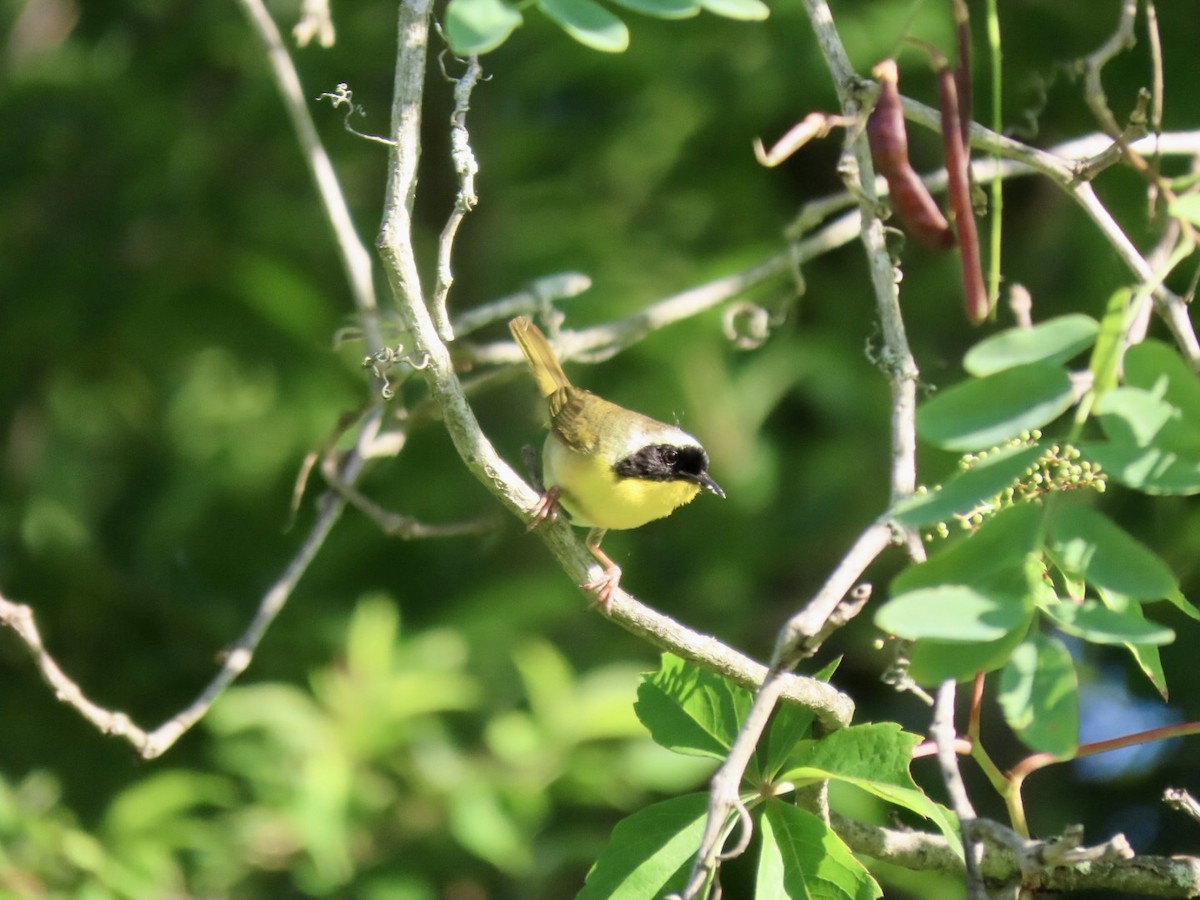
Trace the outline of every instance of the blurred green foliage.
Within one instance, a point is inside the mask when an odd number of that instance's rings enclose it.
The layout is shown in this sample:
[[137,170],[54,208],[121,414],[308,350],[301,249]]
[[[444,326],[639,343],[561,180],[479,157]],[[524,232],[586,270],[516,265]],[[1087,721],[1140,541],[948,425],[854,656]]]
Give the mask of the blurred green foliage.
[[[95,700],[153,725],[191,700],[296,548],[313,513],[308,500],[289,531],[291,489],[301,461],[365,395],[361,345],[333,347],[333,333],[351,321],[351,303],[331,237],[255,41],[235,4],[3,0],[0,20],[0,590],[34,606],[50,650]],[[620,815],[704,777],[652,747],[631,714],[637,671],[653,666],[653,651],[584,611],[587,603],[515,520],[485,537],[401,544],[347,513],[239,682],[197,730],[157,762],[145,763],[56,703],[9,632],[0,633],[0,894],[89,898],[167,896],[453,898],[572,896]],[[488,56],[470,116],[482,200],[457,242],[452,309],[466,309],[555,271],[587,271],[596,287],[566,306],[571,325],[600,322],[783,250],[781,232],[803,202],[838,189],[836,138],[807,148],[780,170],[760,169],[749,150],[754,136],[770,141],[811,109],[834,109],[834,95],[800,6],[779,5],[763,23],[630,18],[631,49],[617,57],[586,51],[539,15]],[[702,436],[729,501],[696,503],[669,520],[606,539],[631,591],[691,625],[763,657],[782,623],[887,500],[887,390],[867,351],[878,339],[862,254],[853,246],[806,266],[803,298],[785,278],[752,297],[789,315],[761,350],[741,354],[721,338],[715,313],[659,333],[610,364],[571,370],[582,384]],[[1067,65],[1108,37],[1118,5],[1021,1],[1003,5],[1006,121],[1048,143],[1094,129]],[[1077,311],[1096,317],[1128,273],[1079,212],[1050,186],[1026,179],[1007,191],[1005,278],[1031,288],[1037,318]],[[360,129],[385,131],[395,47],[394,3],[334,4],[337,44],[295,52],[309,97],[347,82],[367,112]],[[434,523],[495,511],[433,424],[370,472],[363,489],[381,504]],[[929,386],[959,381],[961,353],[977,339],[959,313],[957,263],[908,249],[902,298],[915,351]],[[1170,757],[1155,771],[1082,793],[1069,774],[1032,783],[1031,825],[1045,831],[1082,818],[1116,830],[1188,767]],[[837,20],[859,72],[896,49],[904,31],[948,47],[949,19],[938,2],[836,3]],[[1110,491],[1104,502],[1115,518],[1168,561],[1191,597],[1200,577],[1200,533],[1192,505]],[[922,731],[927,711],[878,684],[877,634],[863,616],[828,651],[848,654],[836,680],[859,703],[859,720],[896,719]],[[343,131],[340,114],[313,104],[361,232],[370,240],[380,217],[384,151]],[[447,152],[450,87],[431,71],[418,214],[422,250],[432,249],[455,191]],[[1162,4],[1168,129],[1200,125],[1189,92],[1200,25],[1188,4]],[[510,461],[539,436],[531,390],[517,379],[474,398],[481,421]],[[1114,169],[1096,187],[1140,246],[1153,237],[1138,179]],[[1144,40],[1104,72],[1113,109],[1128,110],[1149,73]],[[1177,706],[1194,719],[1199,675],[1182,645],[1161,652]],[[903,91],[930,102],[934,83],[919,55],[901,51]],[[954,459],[925,447],[924,481],[943,481]],[[913,133],[917,168],[936,165],[937,137]],[[1155,817],[1138,849],[1174,850]],[[295,0],[271,7],[285,33],[298,14]],[[884,585],[900,562],[890,557],[869,574]],[[1120,655],[1089,657],[1093,677]]]

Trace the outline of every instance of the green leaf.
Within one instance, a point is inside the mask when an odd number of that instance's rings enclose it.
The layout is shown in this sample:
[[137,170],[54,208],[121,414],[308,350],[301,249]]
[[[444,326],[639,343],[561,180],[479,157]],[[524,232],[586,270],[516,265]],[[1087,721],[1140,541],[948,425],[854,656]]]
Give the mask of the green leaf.
[[1053,318],[1029,328],[1010,328],[984,339],[969,350],[964,359],[963,365],[967,372],[977,377],[984,377],[1016,366],[1035,362],[1064,363],[1093,344],[1100,330],[1100,325],[1094,318],[1081,314],[1075,313]]
[[1132,347],[1126,352],[1124,360],[1124,383],[1130,386],[1142,388],[1160,396],[1181,411],[1185,420],[1200,426],[1200,380],[1179,353],[1171,346],[1159,341],[1147,340]]
[[700,12],[700,4],[695,0],[613,0],[618,5],[641,14],[666,19],[680,19],[695,16]]
[[446,10],[445,21],[447,38],[453,52],[461,56],[481,55],[498,48],[523,21],[521,14],[502,0],[449,0]]
[[848,898],[852,900],[870,900],[882,896],[882,890],[869,873],[837,835],[820,818],[805,810],[772,797],[765,804],[759,822],[761,845],[754,897],[759,898],[782,898],[798,900]]
[[923,640],[913,645],[909,652],[909,676],[921,686],[936,686],[948,679],[959,681],[971,680],[979,672],[989,672],[999,668],[1006,663],[1012,651],[1025,637],[1034,619],[1032,610],[1022,625],[996,641],[975,643],[957,643]]
[[1128,613],[1121,613],[1104,607],[1098,600],[1087,600],[1081,606],[1067,600],[1047,605],[1042,608],[1064,632],[1091,642],[1105,645],[1130,643],[1160,645],[1172,642],[1175,636],[1173,630]]
[[1181,417],[1179,409],[1156,394],[1140,388],[1124,386],[1109,391],[1093,406],[1093,412],[1098,416],[1107,436],[1113,441],[1126,443],[1138,447],[1147,447],[1160,435],[1170,422]]
[[[776,708],[768,727],[765,741],[761,741],[758,752],[763,778],[769,781],[775,780],[779,773],[789,762],[795,749],[808,734],[815,716],[811,711],[793,704],[782,704]],[[836,658],[811,676],[823,682],[828,682],[840,663],[840,658]]]
[[1128,289],[1119,289],[1108,300],[1098,336],[1089,361],[1089,369],[1093,375],[1092,394],[1097,399],[1116,386],[1121,357],[1125,344],[1126,323],[1129,313],[1129,306],[1132,294]]
[[1069,409],[1073,401],[1073,388],[1067,371],[1060,366],[1039,362],[1015,367],[984,378],[972,379],[942,391],[921,407],[916,414],[918,431],[925,440],[947,449],[969,451],[991,448],[1019,435],[1023,432],[1044,426]]
[[657,743],[676,752],[724,760],[752,701],[752,694],[718,675],[669,654],[664,654],[659,671],[644,678],[638,689],[635,712]]
[[[1165,701],[1169,699],[1167,683],[1158,648],[1154,645],[1125,642],[1124,646],[1129,650],[1136,663]],[[1111,610],[1144,619],[1144,614],[1140,601],[1101,590],[1100,595],[1101,601]]]
[[968,469],[952,477],[942,486],[926,493],[914,495],[899,503],[892,509],[892,516],[901,524],[917,527],[946,521],[972,512],[981,504],[994,498],[1017,481],[1038,459],[1043,451],[1039,445],[1030,446],[1018,445],[991,453]]
[[985,642],[997,640],[1021,626],[1027,619],[1030,607],[1024,591],[1024,579],[1019,571],[1004,579],[990,592],[979,585],[951,584],[919,589],[896,596],[881,607],[875,615],[875,624],[888,633],[912,640],[929,639],[950,642]]
[[769,17],[769,7],[760,0],[699,0],[703,8],[716,15],[727,18],[750,21],[763,20]]
[[922,740],[920,736],[905,732],[893,722],[851,726],[805,744],[796,759],[796,766],[783,775],[785,779],[800,782],[834,779],[856,786],[891,803],[901,806],[935,822],[959,854],[961,849],[957,826],[946,810],[928,798],[914,782],[909,771],[912,750]]
[[603,52],[623,52],[629,46],[629,32],[623,21],[594,0],[538,0],[538,5],[546,15],[556,22],[572,37],[584,45]]
[[1143,447],[1124,441],[1086,443],[1079,448],[1083,458],[1096,465],[1110,478],[1132,488],[1154,495],[1193,495],[1200,492],[1200,456],[1182,456],[1174,451],[1157,446]]
[[615,826],[609,840],[589,874],[576,900],[650,900],[682,888],[703,832],[708,804],[708,793],[694,793],[653,804],[623,819]]
[[1007,507],[985,521],[975,532],[954,540],[924,562],[907,567],[893,580],[890,589],[893,596],[920,588],[952,584],[969,584],[986,579],[992,572],[1023,567],[1027,556],[1037,548],[1042,509],[1033,503]]
[[1168,206],[1168,215],[1181,219],[1194,225],[1200,225],[1200,196],[1192,193],[1175,198]]
[[1000,693],[998,699],[1006,720],[1015,733],[1033,750],[1067,757],[1074,752],[1078,744],[1079,711],[1078,706],[1078,681],[1072,658],[1066,647],[1056,638],[1035,634],[1015,649],[1000,678]]
[[1160,600],[1179,588],[1172,571],[1160,558],[1101,513],[1088,507],[1074,506],[1061,509],[1051,520],[1047,540],[1047,550],[1056,565],[1068,574],[1082,579],[1093,586],[1138,599]]

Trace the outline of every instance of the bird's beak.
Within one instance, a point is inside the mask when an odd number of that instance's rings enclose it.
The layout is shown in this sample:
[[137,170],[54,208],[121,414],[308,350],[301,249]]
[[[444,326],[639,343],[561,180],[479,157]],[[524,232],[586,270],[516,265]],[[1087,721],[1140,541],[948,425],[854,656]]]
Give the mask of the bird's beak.
[[709,490],[720,498],[725,498],[725,492],[706,472],[694,477],[698,485]]

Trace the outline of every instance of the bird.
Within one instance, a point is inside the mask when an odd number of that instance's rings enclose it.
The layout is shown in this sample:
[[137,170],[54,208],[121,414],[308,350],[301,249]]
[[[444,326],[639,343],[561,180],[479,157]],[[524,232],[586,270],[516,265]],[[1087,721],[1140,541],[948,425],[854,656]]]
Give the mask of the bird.
[[585,545],[605,569],[600,576],[582,586],[606,614],[611,614],[612,598],[621,578],[621,569],[600,547],[607,530],[636,528],[667,515],[695,498],[703,488],[724,499],[725,493],[708,472],[708,455],[698,440],[681,429],[617,405],[571,383],[544,333],[525,315],[510,320],[509,329],[522,352],[549,413],[549,431],[542,452],[543,494],[532,512],[531,528],[556,517],[560,507],[573,524],[590,528]]

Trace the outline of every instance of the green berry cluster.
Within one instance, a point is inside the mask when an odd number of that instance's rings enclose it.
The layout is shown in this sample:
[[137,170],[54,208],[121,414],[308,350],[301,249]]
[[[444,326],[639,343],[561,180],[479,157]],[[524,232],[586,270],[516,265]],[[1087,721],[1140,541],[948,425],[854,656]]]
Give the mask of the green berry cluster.
[[[951,522],[938,522],[926,539],[949,536],[952,527],[973,531],[988,517],[1011,505],[1037,501],[1051,493],[1087,489],[1103,492],[1106,486],[1106,478],[1099,465],[1083,459],[1079,449],[1069,444],[1053,444],[1048,446],[1038,459],[1012,484],[1000,493],[978,505],[968,512],[957,514]],[[968,471],[995,453],[1037,445],[1043,436],[1039,430],[1022,432],[1018,437],[991,449],[964,455],[959,462],[960,469]]]

